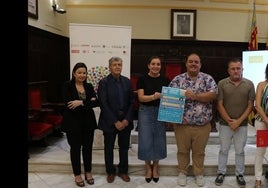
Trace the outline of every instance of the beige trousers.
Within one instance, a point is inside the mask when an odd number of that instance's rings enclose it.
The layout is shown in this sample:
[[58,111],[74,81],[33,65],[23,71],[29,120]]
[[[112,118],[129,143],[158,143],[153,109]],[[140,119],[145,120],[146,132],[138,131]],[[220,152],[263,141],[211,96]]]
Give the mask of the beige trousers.
[[209,123],[203,126],[191,125],[182,125],[174,124],[174,128],[175,136],[177,144],[177,152],[178,168],[178,172],[182,172],[182,173],[186,174],[188,173],[188,169],[190,165],[190,158],[192,158],[193,173],[195,176],[199,175],[203,175],[204,171],[204,166],[205,150],[211,129],[211,124]]

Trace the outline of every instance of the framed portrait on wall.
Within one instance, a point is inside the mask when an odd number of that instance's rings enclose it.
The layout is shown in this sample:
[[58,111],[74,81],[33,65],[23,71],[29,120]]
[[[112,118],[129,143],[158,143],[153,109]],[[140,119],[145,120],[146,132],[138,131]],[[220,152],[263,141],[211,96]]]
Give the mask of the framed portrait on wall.
[[171,39],[192,39],[190,40],[196,39],[196,10],[180,9],[171,9]]
[[34,18],[34,19],[38,19],[38,0],[28,0],[28,16]]

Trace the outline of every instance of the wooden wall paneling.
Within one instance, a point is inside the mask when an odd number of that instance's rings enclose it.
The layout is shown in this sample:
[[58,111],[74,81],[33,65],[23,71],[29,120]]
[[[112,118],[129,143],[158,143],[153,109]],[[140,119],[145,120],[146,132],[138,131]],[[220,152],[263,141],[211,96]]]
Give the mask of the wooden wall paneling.
[[[237,57],[242,59],[242,52],[247,50],[247,43],[235,42],[206,41],[188,41],[166,40],[153,40],[133,39],[132,42],[131,69],[131,73],[136,73],[145,74],[148,72],[147,65],[148,58],[153,55],[157,55],[162,57],[164,64],[175,63],[181,64],[182,72],[186,72],[184,63],[187,56],[188,55],[193,52],[197,53],[201,56],[202,66],[201,71],[205,72],[212,75],[217,82],[221,79],[228,76],[227,69],[227,65],[228,61],[232,58]],[[259,49],[265,49],[265,44],[259,44]]]
[[[192,41],[174,40],[163,40],[141,39],[132,39],[131,52],[131,74],[136,74],[140,75],[149,73],[148,72],[147,64],[150,56],[156,55],[161,57],[163,63],[178,63],[182,65],[182,72],[185,72],[185,67],[184,63],[186,57],[189,53],[196,52],[200,55],[203,64],[201,70],[211,74],[217,81],[226,76],[227,72],[226,63],[233,57],[242,57],[242,51],[247,50],[248,43],[234,42],[210,41],[200,41],[196,40]],[[48,87],[47,96],[48,102],[60,102],[61,98],[60,90],[63,83],[64,82],[70,79],[70,65],[69,42],[69,38],[57,35],[28,25],[28,82],[48,81]],[[265,43],[259,43],[259,50],[265,50]],[[165,75],[165,68],[163,68],[161,73]]]
[[204,59],[202,63],[201,71],[209,74],[213,77],[217,84],[221,79],[222,79],[228,76],[227,68],[227,64],[230,59],[229,58],[219,57],[221,58],[213,57],[208,57]]
[[70,74],[70,66],[69,43],[69,38],[65,37],[36,28],[28,25],[28,82],[48,81],[48,87],[47,98],[49,102],[60,102],[61,98],[61,94],[60,92],[62,83],[67,80],[69,80]]

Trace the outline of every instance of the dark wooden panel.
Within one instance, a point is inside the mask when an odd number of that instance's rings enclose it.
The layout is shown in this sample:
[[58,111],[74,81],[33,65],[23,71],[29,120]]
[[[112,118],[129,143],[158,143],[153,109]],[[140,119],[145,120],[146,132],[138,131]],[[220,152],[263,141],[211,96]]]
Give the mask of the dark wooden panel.
[[69,43],[69,38],[65,37],[42,30],[28,25],[28,81],[31,82],[48,81],[47,88],[48,86],[47,95],[47,100],[50,102],[60,102],[61,98],[60,89],[63,82],[69,79],[70,71],[70,66]]
[[[131,50],[131,74],[136,75],[147,74],[148,70],[147,65],[149,57],[154,55],[161,56],[164,67],[166,63],[176,63],[181,64],[181,71],[184,72],[185,68],[184,62],[186,57],[189,53],[196,52],[201,56],[202,64],[202,71],[211,74],[214,78],[217,81],[226,76],[227,76],[227,61],[233,57],[242,57],[242,51],[247,50],[247,43],[235,42],[206,41],[172,40],[162,40],[132,39]],[[69,79],[70,71],[69,38],[54,34],[28,25],[28,82],[48,81],[47,98],[48,102],[61,102],[60,91],[62,83]],[[265,44],[263,43],[258,45],[260,50],[265,49]],[[165,74],[165,68],[163,68],[162,73]]]
[[[212,75],[217,82],[224,77],[228,76],[227,69],[227,65],[228,61],[232,58],[237,57],[242,59],[242,52],[247,50],[248,43],[244,42],[232,42],[210,41],[200,41],[196,40],[192,41],[186,40],[185,41],[179,40],[156,40],[136,39],[132,39],[131,54],[131,73],[136,73],[145,74],[148,72],[147,65],[148,60],[150,56],[156,55],[162,57],[162,64],[171,63],[176,63],[181,64],[182,72],[186,71],[185,70],[185,65],[184,63],[186,58],[189,54],[194,52],[199,54],[201,58],[202,64],[201,72],[202,71]],[[265,43],[259,43],[259,49],[264,51],[265,47]]]

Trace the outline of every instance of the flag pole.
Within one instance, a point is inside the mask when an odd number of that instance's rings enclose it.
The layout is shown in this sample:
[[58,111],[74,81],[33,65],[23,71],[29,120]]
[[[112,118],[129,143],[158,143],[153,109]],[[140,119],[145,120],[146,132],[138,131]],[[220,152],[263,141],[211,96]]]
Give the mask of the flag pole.
[[253,13],[252,17],[251,30],[249,42],[248,46],[248,50],[258,50],[258,43],[257,32],[258,34],[257,27],[256,12],[255,4],[255,0],[253,0]]

